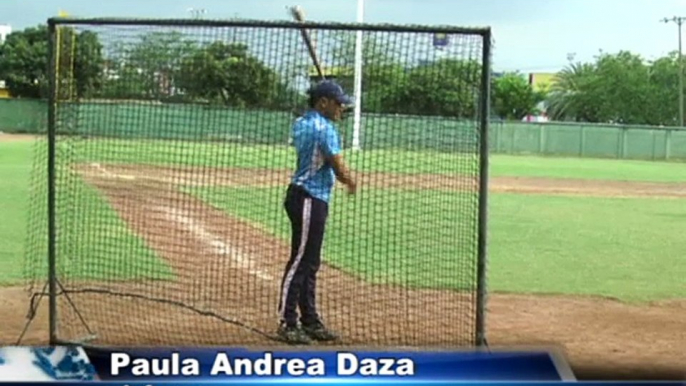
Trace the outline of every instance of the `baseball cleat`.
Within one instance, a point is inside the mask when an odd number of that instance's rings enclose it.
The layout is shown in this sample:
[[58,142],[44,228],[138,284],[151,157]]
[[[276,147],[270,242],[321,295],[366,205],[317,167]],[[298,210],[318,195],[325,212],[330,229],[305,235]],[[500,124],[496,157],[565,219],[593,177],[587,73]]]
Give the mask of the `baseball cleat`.
[[283,325],[278,328],[277,335],[280,340],[288,344],[295,345],[307,345],[311,343],[311,339],[302,329],[297,326],[289,326]]
[[316,323],[312,325],[304,325],[301,330],[310,338],[316,341],[332,341],[338,339],[338,335],[331,330],[327,329],[322,323]]

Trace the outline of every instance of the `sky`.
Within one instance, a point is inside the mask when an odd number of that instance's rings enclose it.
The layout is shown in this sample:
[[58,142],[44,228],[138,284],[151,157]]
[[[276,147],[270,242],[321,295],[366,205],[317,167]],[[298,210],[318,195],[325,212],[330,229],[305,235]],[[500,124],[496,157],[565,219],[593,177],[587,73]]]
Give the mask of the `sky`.
[[[444,25],[471,27],[491,27],[494,35],[493,66],[495,71],[556,72],[568,64],[568,58],[572,53],[575,61],[592,61],[600,51],[612,53],[627,49],[648,59],[656,58],[678,49],[678,29],[676,23],[663,23],[661,19],[686,15],[686,0],[364,0],[364,22],[373,23]],[[314,21],[356,22],[357,0],[96,0],[0,0],[0,24],[10,24],[14,30],[42,23],[61,10],[78,17],[135,17],[190,18],[189,8],[205,10],[204,18],[218,19],[235,17],[268,20],[291,20],[286,11],[287,6],[300,5],[305,11],[306,19]]]

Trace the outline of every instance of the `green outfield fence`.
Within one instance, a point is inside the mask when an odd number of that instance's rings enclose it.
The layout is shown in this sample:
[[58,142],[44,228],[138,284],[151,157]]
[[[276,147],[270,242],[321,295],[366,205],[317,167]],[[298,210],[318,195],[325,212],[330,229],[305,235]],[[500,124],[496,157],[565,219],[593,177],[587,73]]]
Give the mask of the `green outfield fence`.
[[491,152],[502,154],[521,154],[605,158],[655,160],[686,160],[686,128],[624,125],[615,125],[564,123],[545,123],[491,122]]
[[[287,140],[292,116],[287,112],[241,111],[208,106],[200,109],[195,106],[129,101],[79,103],[80,114],[93,122],[82,121],[71,134],[90,136],[118,136],[129,139],[182,139],[190,133],[186,126],[191,122],[198,126],[188,139],[226,141],[269,144],[283,143]],[[583,123],[528,123],[505,121],[491,121],[490,152],[496,154],[534,155],[653,160],[686,160],[686,128],[625,125],[610,125]],[[409,143],[427,149],[447,151],[473,147],[472,136],[459,134],[473,128],[473,121],[462,121],[455,119],[369,114],[363,114],[362,121],[361,145],[368,149],[390,148]],[[44,131],[47,109],[45,102],[33,100],[0,99],[0,131],[11,133],[28,133]],[[249,122],[261,128],[249,134],[240,128]],[[142,115],[153,116],[162,115],[169,119],[131,119]],[[348,140],[352,134],[352,126],[349,121],[344,130]],[[365,132],[364,127],[374,127],[374,132]],[[398,141],[401,137],[412,138],[412,141]]]
[[0,131],[10,133],[33,133],[44,132],[47,125],[47,104],[43,101],[38,100],[16,99],[0,99]]

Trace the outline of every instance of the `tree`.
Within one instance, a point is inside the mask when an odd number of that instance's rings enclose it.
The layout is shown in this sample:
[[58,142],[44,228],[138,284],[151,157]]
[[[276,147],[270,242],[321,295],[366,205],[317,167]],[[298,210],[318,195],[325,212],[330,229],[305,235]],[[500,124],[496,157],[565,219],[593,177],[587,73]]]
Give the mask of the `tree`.
[[111,98],[155,99],[159,100],[175,94],[176,80],[179,76],[182,62],[185,57],[192,55],[198,50],[197,45],[194,41],[185,38],[180,32],[173,31],[169,32],[153,32],[141,35],[136,43],[121,42],[115,45],[107,60],[109,77],[105,95]]
[[86,97],[101,90],[104,82],[104,66],[103,47],[99,40],[98,35],[91,31],[84,31],[76,36],[75,47],[74,75],[76,80],[76,92],[79,97]]
[[[398,59],[398,50],[392,43],[381,39],[378,35],[365,34],[362,40],[362,92],[363,108],[364,112],[385,113],[397,113],[399,109],[399,98],[407,84],[407,74],[405,68]],[[337,33],[332,37],[334,46],[332,58],[333,67],[340,69],[338,79],[339,83],[352,94],[354,87],[354,71],[356,36],[349,33]]]
[[[49,54],[48,56],[49,38],[47,26],[39,25],[9,34],[4,44],[0,48],[0,78],[4,78],[12,95],[16,97],[29,98],[39,98],[47,96],[48,84]],[[102,79],[102,47],[96,34],[86,31],[79,33],[70,28],[62,27],[58,29],[59,54],[58,79],[60,85],[65,85],[65,89],[60,92],[60,97],[64,98],[84,96],[99,89]]]
[[625,51],[621,51],[615,54],[602,53],[596,57],[595,63],[580,63],[572,64],[558,73],[548,98],[549,114],[553,119],[593,122],[654,125],[673,125],[677,123],[678,107],[675,101],[678,100],[678,56],[673,54],[650,63],[644,60],[641,56]]
[[678,102],[679,98],[678,88],[679,82],[678,76],[679,72],[678,52],[672,52],[667,56],[657,59],[650,64],[649,73],[650,82],[653,90],[652,95],[653,102],[651,110],[653,114],[653,120],[657,124],[675,126],[679,126],[681,122],[678,122],[679,114]]
[[277,73],[248,52],[248,47],[244,44],[227,44],[221,41],[216,41],[183,59],[178,78],[178,86],[189,98],[206,100],[212,102],[221,102],[225,105],[243,108],[263,107],[268,108],[283,107],[292,102],[292,96],[288,85],[281,81]]
[[598,108],[597,95],[594,95],[593,88],[596,82],[595,65],[587,63],[573,63],[559,72],[555,78],[548,95],[548,114],[551,119],[556,120],[569,120],[576,121],[597,122],[598,118]]
[[61,26],[56,29],[56,45],[58,52],[56,57],[57,65],[57,72],[56,77],[58,98],[62,100],[71,100],[75,98],[90,97],[99,92],[103,84],[104,60],[102,53],[103,48],[97,35],[91,31],[83,31],[79,34],[74,28]]
[[653,118],[654,100],[654,90],[651,86],[649,68],[641,57],[626,51],[622,51],[614,55],[602,54],[598,57],[596,64],[596,81],[594,90],[599,106],[599,112],[598,121],[603,122],[612,122],[630,124],[656,124]]
[[398,92],[398,103],[397,108],[404,113],[416,115],[435,115],[474,119],[478,112],[481,81],[481,66],[480,62],[473,60],[444,59],[433,62],[419,65],[408,71],[406,83]]
[[47,73],[48,61],[48,34],[46,26],[37,26],[14,32],[8,35],[5,42],[0,47],[0,78],[4,79],[11,94],[16,97],[27,98],[39,98],[46,95],[48,77]]
[[492,103],[493,109],[496,115],[503,119],[512,119],[519,120],[528,115],[537,113],[537,105],[546,98],[542,93],[534,91],[531,85],[520,74],[516,73],[507,73],[493,81],[492,96]]
[[[476,116],[479,102],[481,79],[481,63],[475,60],[444,59],[432,61],[419,61],[407,52],[407,41],[396,39],[387,39],[388,35],[378,34],[364,34],[362,41],[362,111],[370,113],[426,115],[440,115],[472,118]],[[335,70],[337,81],[351,93],[354,89],[355,34],[341,32],[318,39],[319,46],[331,47],[331,60],[322,64],[325,69]]]

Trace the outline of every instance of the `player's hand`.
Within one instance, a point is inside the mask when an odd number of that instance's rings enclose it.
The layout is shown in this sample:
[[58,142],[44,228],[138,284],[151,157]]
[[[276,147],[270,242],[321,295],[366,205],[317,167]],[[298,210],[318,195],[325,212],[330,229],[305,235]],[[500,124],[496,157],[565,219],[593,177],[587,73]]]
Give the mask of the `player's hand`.
[[348,194],[353,195],[355,194],[357,189],[357,185],[356,181],[352,180],[345,186],[347,186]]

